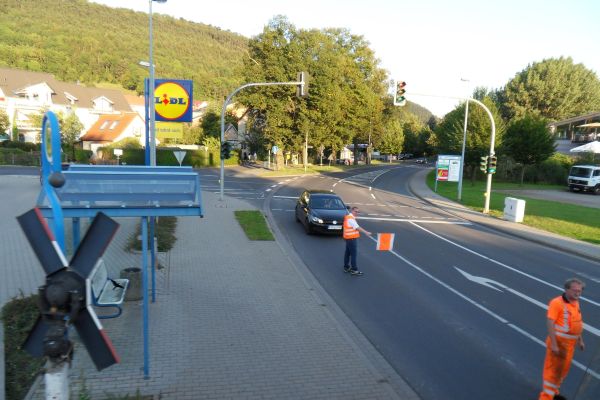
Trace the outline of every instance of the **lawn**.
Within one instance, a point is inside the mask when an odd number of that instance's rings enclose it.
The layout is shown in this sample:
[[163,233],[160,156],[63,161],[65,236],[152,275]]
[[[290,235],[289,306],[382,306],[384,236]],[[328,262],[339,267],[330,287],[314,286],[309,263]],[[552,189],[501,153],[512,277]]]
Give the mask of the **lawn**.
[[[526,201],[525,214],[523,224],[563,236],[588,242],[594,244],[600,244],[600,209],[550,201],[536,199],[520,196],[518,197]],[[529,189],[540,190],[559,189],[563,190],[564,186],[552,185],[539,185],[529,184],[521,186],[515,183],[493,182],[490,203],[490,215],[502,218],[504,207],[504,198],[514,196],[497,190],[518,190]],[[473,184],[469,181],[464,181],[462,189],[462,199],[460,203],[472,209],[479,211],[483,210],[486,185],[485,181],[477,181]],[[438,182],[437,194],[457,202],[457,183],[451,182]],[[435,181],[434,176],[434,170],[427,177],[427,184],[433,190]]]
[[256,210],[239,210],[235,212],[235,216],[240,225],[250,240],[262,240],[273,241],[274,238],[266,222],[265,218],[261,212]]

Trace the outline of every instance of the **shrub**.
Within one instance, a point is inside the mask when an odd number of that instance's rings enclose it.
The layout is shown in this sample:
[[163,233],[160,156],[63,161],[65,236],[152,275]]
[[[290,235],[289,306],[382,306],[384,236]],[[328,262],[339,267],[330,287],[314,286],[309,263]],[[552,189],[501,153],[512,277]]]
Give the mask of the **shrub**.
[[37,295],[26,297],[22,296],[18,298],[15,298],[5,304],[2,310],[2,320],[4,324],[4,335],[6,378],[6,398],[11,399],[19,399],[24,398],[33,382],[43,366],[44,360],[40,358],[33,358],[20,347],[25,340],[30,330],[33,326],[39,314],[37,303]]
[[[162,252],[166,252],[172,249],[177,238],[176,238],[175,234],[177,223],[177,218],[173,216],[166,216],[157,218],[155,226],[155,236],[157,239],[157,243],[158,251]],[[125,250],[134,250],[141,251],[142,241],[137,238],[141,238],[141,226],[139,222],[133,234],[132,234],[129,239]]]

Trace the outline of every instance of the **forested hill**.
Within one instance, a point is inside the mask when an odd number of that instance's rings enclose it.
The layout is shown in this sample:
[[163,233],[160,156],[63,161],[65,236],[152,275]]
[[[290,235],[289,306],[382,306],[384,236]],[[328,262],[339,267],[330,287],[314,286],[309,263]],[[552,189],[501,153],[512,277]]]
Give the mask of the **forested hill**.
[[[143,81],[148,75],[148,69],[139,65],[139,61],[149,59],[148,14],[124,9],[116,9],[83,0],[0,0],[0,66],[53,73],[60,80],[71,82],[80,81],[88,85],[104,82],[116,83],[127,89],[143,92]],[[248,39],[240,35],[211,26],[153,13],[154,62],[156,66],[156,77],[194,80],[194,98],[199,99],[221,99],[241,83],[242,58],[247,54]]]

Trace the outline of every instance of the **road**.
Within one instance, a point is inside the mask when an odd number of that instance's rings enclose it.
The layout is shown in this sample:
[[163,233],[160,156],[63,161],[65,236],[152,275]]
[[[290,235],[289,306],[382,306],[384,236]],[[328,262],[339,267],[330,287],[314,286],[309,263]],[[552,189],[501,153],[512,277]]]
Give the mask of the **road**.
[[[277,178],[264,178],[241,173],[239,169],[227,169],[225,195],[244,199],[259,207],[266,207],[272,220],[284,234],[286,244],[298,254],[324,289],[401,376],[426,400],[443,399],[534,399],[540,390],[545,336],[545,303],[561,292],[561,284],[567,277],[579,276],[587,282],[585,297],[581,302],[586,326],[587,352],[576,352],[576,363],[563,387],[563,393],[573,399],[584,376],[588,379],[587,391],[577,393],[577,400],[597,399],[600,379],[599,367],[584,375],[585,366],[600,352],[600,273],[599,264],[487,229],[424,203],[410,192],[407,182],[418,166],[392,166],[333,175]],[[335,190],[349,205],[356,205],[361,208],[360,224],[372,232],[392,232],[397,234],[393,252],[377,252],[372,238],[361,237],[359,247],[359,266],[366,273],[361,278],[342,273],[343,240],[334,236],[308,236],[294,218],[295,200],[304,188]],[[219,192],[219,170],[201,170],[200,177],[205,191]],[[31,175],[37,174],[37,170],[27,169]]]
[[[277,187],[275,193],[266,196],[272,216],[290,244],[327,292],[398,372],[425,399],[516,399],[535,398],[540,389],[545,333],[545,303],[561,292],[561,285],[567,277],[580,276],[587,280],[586,297],[582,302],[585,319],[591,331],[585,332],[589,351],[576,354],[576,363],[562,391],[568,396],[575,393],[594,351],[600,351],[600,273],[599,264],[502,234],[457,218],[416,199],[407,188],[408,179],[415,169],[408,167],[396,167],[354,175],[314,176],[292,179]],[[393,252],[376,252],[373,240],[362,237],[359,246],[359,266],[366,274],[362,277],[352,277],[342,272],[343,241],[339,237],[306,235],[294,218],[295,199],[304,188],[335,190],[349,205],[357,205],[362,211],[359,223],[371,232],[392,232],[397,234]],[[597,382],[600,371],[593,371]]]

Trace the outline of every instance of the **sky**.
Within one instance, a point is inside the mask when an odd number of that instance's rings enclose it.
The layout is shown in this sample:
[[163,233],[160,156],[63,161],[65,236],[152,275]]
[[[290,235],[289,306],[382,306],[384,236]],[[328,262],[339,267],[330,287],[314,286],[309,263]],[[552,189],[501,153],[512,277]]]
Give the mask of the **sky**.
[[[465,97],[476,87],[499,89],[530,64],[550,58],[571,57],[575,63],[581,63],[600,77],[600,0],[378,0],[229,0],[225,2],[192,0],[168,0],[164,3],[152,2],[153,13],[165,14],[195,22],[207,24],[244,35],[250,38],[261,33],[264,27],[275,15],[285,15],[296,28],[346,28],[353,34],[364,36],[380,61],[380,66],[388,71],[391,79],[406,81],[407,99],[425,107],[440,117],[453,109],[460,100],[434,96]],[[148,13],[150,0],[90,0],[113,7],[124,7]]]

